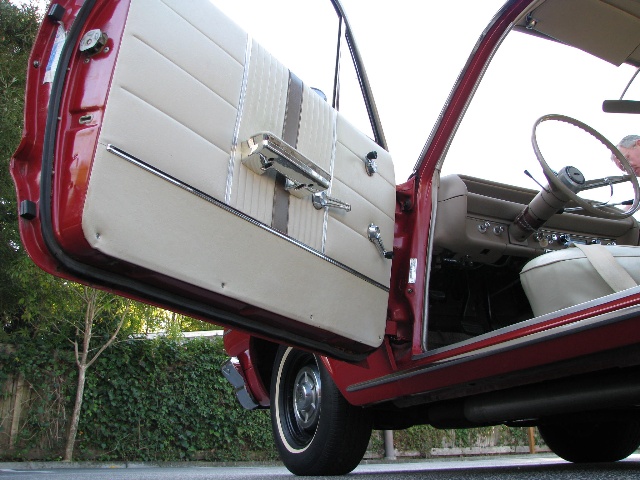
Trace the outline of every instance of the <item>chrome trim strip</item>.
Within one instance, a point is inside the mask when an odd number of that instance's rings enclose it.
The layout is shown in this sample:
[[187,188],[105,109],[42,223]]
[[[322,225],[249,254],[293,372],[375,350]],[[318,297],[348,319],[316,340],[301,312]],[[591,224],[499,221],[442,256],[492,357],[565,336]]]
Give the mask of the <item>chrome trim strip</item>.
[[234,129],[228,166],[228,170],[224,201],[226,204],[230,204],[231,198],[231,193],[235,166],[235,162],[238,151],[239,132],[244,106],[247,88],[252,46],[253,42],[251,37],[247,34],[247,43],[245,53],[245,58],[243,74],[239,100],[238,105],[236,121]]
[[613,323],[640,315],[640,305],[635,305],[621,310],[585,319],[566,325],[562,325],[546,330],[514,339],[501,343],[451,357],[414,369],[397,372],[371,380],[348,386],[346,390],[351,393],[410,378],[453,365],[466,362],[475,359],[510,350],[530,344],[534,344],[548,339],[567,335],[599,326]]
[[118,157],[125,160],[142,169],[157,176],[162,179],[230,213],[235,215],[244,220],[318,257],[368,283],[386,292],[389,292],[389,288],[381,284],[346,265],[331,258],[301,242],[278,231],[262,223],[240,211],[190,185],[185,183],[174,177],[131,155],[115,146],[111,144],[107,144],[106,150]]
[[474,351],[447,358],[446,361],[452,361],[462,359],[484,353],[492,353],[499,350],[531,341],[539,340],[551,336],[556,336],[596,325],[597,324],[607,324],[619,319],[619,311],[627,312],[622,316],[625,318],[636,315],[640,312],[640,305],[635,305],[621,310],[591,317],[568,324],[562,325],[555,327],[522,337],[516,338],[499,344],[493,345]]
[[[336,156],[337,146],[337,111],[333,108],[331,109],[332,115],[332,144],[329,173],[331,180],[329,187],[327,191],[330,196],[333,184],[332,180],[334,173]],[[324,255],[326,248],[327,233],[328,227],[329,212],[327,208],[324,213],[322,233],[321,250]]]

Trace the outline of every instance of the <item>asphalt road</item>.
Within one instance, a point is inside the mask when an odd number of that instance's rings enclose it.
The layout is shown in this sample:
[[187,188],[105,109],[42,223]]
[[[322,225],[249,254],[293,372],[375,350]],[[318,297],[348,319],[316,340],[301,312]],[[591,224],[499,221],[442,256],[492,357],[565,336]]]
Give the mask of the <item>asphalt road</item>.
[[[428,460],[417,462],[399,462],[360,465],[351,475],[336,478],[348,478],[354,480],[389,480],[412,479],[445,480],[543,480],[547,479],[560,480],[640,479],[640,453],[624,461],[613,464],[597,465],[593,464],[581,465],[569,464],[552,455],[517,456],[473,458],[450,460]],[[107,464],[90,468],[57,468],[25,469],[15,464],[0,464],[0,478],[22,480],[116,480],[125,479],[148,480],[167,480],[171,479],[186,480],[221,479],[230,480],[254,480],[258,479],[275,480],[295,478],[282,466],[241,466],[233,467],[188,465],[175,467],[164,467],[141,465],[125,468]],[[309,479],[328,477],[305,477]]]

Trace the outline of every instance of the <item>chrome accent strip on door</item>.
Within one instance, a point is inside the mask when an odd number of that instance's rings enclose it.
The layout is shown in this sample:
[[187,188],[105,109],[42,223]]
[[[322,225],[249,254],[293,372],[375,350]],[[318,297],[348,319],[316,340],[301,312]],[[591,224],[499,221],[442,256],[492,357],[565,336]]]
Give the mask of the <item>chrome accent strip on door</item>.
[[249,222],[258,227],[271,233],[288,242],[293,244],[368,283],[386,292],[389,292],[389,288],[355,270],[348,266],[331,258],[295,239],[286,235],[271,227],[262,223],[242,212],[192,186],[158,169],[111,144],[107,144],[106,150],[116,156],[127,161],[140,168],[212,204]]
[[[329,171],[330,178],[333,178],[335,165],[337,146],[337,111],[332,109],[332,144]],[[328,209],[325,209],[323,221],[322,232],[321,248],[323,255],[326,250],[327,233],[328,227],[329,213]],[[331,194],[332,188],[332,183],[331,183],[328,190],[328,194]]]
[[245,58],[243,74],[239,99],[237,113],[236,121],[234,129],[231,147],[231,151],[228,166],[228,170],[224,202],[230,205],[233,180],[233,176],[235,167],[235,160],[238,152],[239,134],[240,127],[244,106],[247,88],[252,46],[252,38],[247,34],[247,44],[245,52]]

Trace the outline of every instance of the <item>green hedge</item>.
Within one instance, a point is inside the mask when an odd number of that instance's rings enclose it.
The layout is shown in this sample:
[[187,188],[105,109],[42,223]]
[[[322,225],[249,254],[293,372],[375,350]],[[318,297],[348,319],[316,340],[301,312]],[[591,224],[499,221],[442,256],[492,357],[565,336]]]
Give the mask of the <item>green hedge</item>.
[[[119,343],[106,350],[88,372],[87,381],[74,459],[121,460],[164,460],[195,459],[232,461],[237,460],[264,460],[277,458],[270,431],[268,411],[248,412],[240,407],[228,383],[220,374],[220,366],[226,358],[220,339],[197,339],[188,341],[158,340],[133,340]],[[19,448],[4,454],[4,458],[29,458],[56,459],[62,451],[67,418],[71,411],[75,388],[76,375],[69,356],[46,350],[45,344],[38,346],[16,345],[12,352],[5,351],[0,359],[0,379],[22,372],[31,392],[28,409],[22,422]]]
[[[106,350],[89,370],[74,458],[80,460],[170,461],[195,459],[216,461],[271,460],[277,457],[272,437],[268,411],[245,411],[237,402],[230,386],[220,373],[220,366],[227,358],[220,338],[204,338],[185,341],[160,338],[153,340],[130,340],[118,343]],[[11,452],[0,452],[0,459],[59,459],[63,450],[68,417],[72,411],[76,382],[76,372],[68,342],[53,336],[37,336],[7,348],[0,348],[0,383],[21,373],[29,392],[23,409],[18,446]],[[491,436],[500,446],[526,446],[528,442],[526,429],[513,429],[501,426],[476,429],[438,430],[428,426],[418,426],[394,433],[395,449],[404,452],[415,451],[428,458],[433,447],[465,447],[481,445]],[[375,431],[369,449],[373,455],[383,455],[382,437]]]
[[134,341],[121,344],[99,359],[87,384],[84,407],[81,421],[78,452],[92,452],[97,447],[103,458],[134,460],[167,460],[201,458],[212,460],[242,460],[248,457],[275,458],[267,412],[248,412],[241,409],[228,383],[220,374],[220,366],[226,358],[220,340],[201,339],[179,342],[161,339],[152,341]]

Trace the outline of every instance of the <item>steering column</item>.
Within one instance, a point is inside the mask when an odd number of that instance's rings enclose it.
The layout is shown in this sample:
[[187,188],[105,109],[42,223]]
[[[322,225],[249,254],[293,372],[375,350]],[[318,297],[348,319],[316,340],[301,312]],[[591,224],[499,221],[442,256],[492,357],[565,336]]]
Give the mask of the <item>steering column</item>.
[[[550,182],[547,186],[543,188],[525,208],[518,214],[509,227],[509,235],[512,240],[518,242],[524,241],[541,227],[556,213],[560,212],[570,200],[564,191],[556,187],[554,183]],[[576,167],[568,166],[562,169],[558,174],[557,178],[572,192],[577,193],[585,183],[585,179],[582,173]]]

